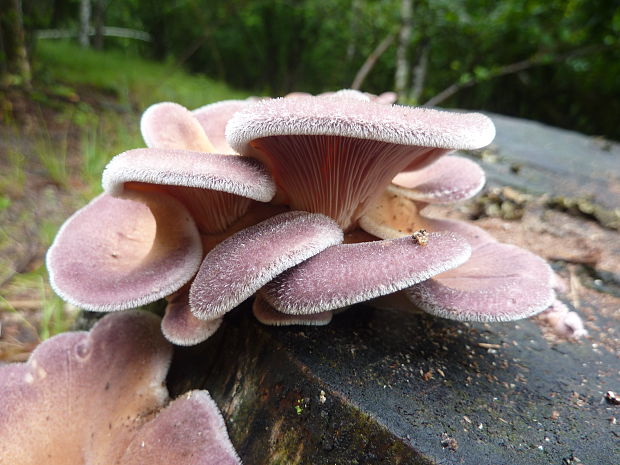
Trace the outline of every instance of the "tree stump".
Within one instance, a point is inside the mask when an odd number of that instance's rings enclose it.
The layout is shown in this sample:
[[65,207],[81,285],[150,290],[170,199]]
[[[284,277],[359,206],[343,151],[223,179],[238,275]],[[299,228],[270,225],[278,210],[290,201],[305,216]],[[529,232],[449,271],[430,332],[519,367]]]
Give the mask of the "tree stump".
[[[620,407],[604,397],[607,391],[620,392],[620,239],[614,217],[620,204],[620,145],[513,118],[493,116],[499,132],[491,152],[474,153],[489,175],[489,186],[511,186],[527,194],[520,220],[480,215],[475,223],[486,228],[503,241],[522,245],[547,258],[567,284],[562,300],[575,307],[585,320],[589,336],[577,344],[556,338],[540,318],[497,324],[465,324],[403,310],[377,310],[360,304],[335,317],[329,327],[265,327],[254,320],[248,302],[227,316],[220,330],[210,340],[194,348],[177,348],[169,379],[173,396],[194,388],[207,388],[222,410],[233,442],[246,465],[347,464],[589,464],[612,465],[620,462]],[[461,217],[471,215],[471,210],[453,207],[448,214]]]

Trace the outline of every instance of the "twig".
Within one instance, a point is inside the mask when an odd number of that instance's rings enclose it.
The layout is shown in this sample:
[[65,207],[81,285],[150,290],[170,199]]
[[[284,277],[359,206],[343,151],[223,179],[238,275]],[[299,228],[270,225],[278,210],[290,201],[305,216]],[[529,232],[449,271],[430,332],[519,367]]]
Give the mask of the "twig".
[[357,73],[351,85],[351,89],[359,90],[365,79],[383,53],[387,50],[394,40],[396,35],[395,33],[391,32],[382,40],[368,57]]
[[434,106],[444,101],[459,91],[465,88],[471,87],[479,83],[498,77],[516,73],[534,67],[546,65],[562,61],[572,57],[591,53],[599,50],[605,47],[604,45],[592,45],[574,50],[548,58],[542,53],[538,53],[527,59],[505,65],[490,71],[490,75],[484,78],[473,78],[464,82],[455,82],[424,103],[424,106]]

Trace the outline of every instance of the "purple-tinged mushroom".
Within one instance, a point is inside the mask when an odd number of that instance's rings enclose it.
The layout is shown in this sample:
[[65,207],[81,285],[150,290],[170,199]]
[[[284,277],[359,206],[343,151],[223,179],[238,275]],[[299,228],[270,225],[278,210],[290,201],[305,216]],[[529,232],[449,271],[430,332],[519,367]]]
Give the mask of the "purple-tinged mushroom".
[[503,321],[524,318],[545,310],[555,300],[554,285],[556,277],[546,262],[531,252],[512,245],[500,244],[489,234],[476,226],[460,221],[430,218],[421,214],[428,203],[444,203],[468,198],[477,193],[484,183],[484,173],[471,161],[455,156],[448,156],[421,170],[399,174],[370,212],[360,220],[361,227],[382,238],[400,237],[422,227],[430,231],[453,232],[464,238],[472,247],[471,258],[462,265],[437,275],[406,290],[406,295],[418,308],[439,316],[456,320],[493,321]]
[[[141,120],[141,130],[149,148],[131,150],[116,156],[107,166],[103,175],[104,193],[71,217],[62,227],[48,253],[47,263],[53,288],[64,299],[82,308],[97,311],[112,311],[133,308],[174,294],[193,279],[206,252],[225,237],[227,229],[244,216],[252,204],[268,202],[275,193],[275,185],[266,170],[255,160],[236,155],[208,153],[213,147],[204,128],[221,144],[224,123],[221,116],[212,126],[208,126],[207,116],[218,114],[212,107],[197,110],[198,116],[181,106],[173,103],[162,103],[149,107]],[[189,306],[180,304],[178,298],[168,306],[163,322],[165,334],[175,343],[188,344],[202,341],[215,330],[214,322],[197,322],[189,311]],[[225,120],[239,106],[235,102],[219,106]],[[252,210],[250,217],[262,217]]]
[[576,311],[572,311],[562,302],[556,299],[549,308],[540,315],[544,321],[548,323],[555,335],[561,338],[577,340],[582,338],[588,335],[588,331],[585,329],[583,321]]
[[[502,321],[527,317],[545,309],[554,301],[553,272],[542,259],[523,249],[498,243],[485,231],[463,222],[424,217],[420,213],[428,203],[449,203],[474,196],[484,185],[484,172],[474,163],[459,156],[439,157],[450,149],[489,143],[494,133],[492,124],[479,115],[462,115],[387,107],[363,101],[361,96],[342,93],[335,96],[265,102],[240,112],[230,121],[227,132],[231,145],[241,153],[258,158],[270,169],[278,186],[277,200],[310,211],[317,211],[335,218],[346,232],[361,228],[376,238],[362,243],[350,243],[331,247],[301,264],[286,271],[265,286],[261,294],[277,311],[294,315],[305,315],[327,311],[401,291],[419,308],[439,316],[460,320]],[[430,240],[419,243],[417,235],[421,229],[431,231]],[[412,249],[411,254],[395,245]],[[384,181],[387,172],[392,183]]]
[[[179,203],[194,237],[197,230],[203,249],[199,255],[175,251],[193,265],[179,275],[167,271],[157,278],[151,248],[118,262],[130,265],[123,276],[133,277],[133,270],[144,271],[140,299],[117,298],[108,284],[98,293],[111,296],[104,309],[118,309],[166,295],[169,302],[163,324],[164,333],[172,341],[184,345],[200,342],[216,329],[223,315],[247,298],[258,293],[253,310],[258,319],[269,324],[326,324],[333,310],[396,293],[430,313],[459,320],[509,320],[535,314],[550,305],[554,297],[551,269],[541,259],[522,249],[497,243],[488,233],[468,223],[427,217],[421,213],[427,204],[460,201],[477,193],[484,183],[484,174],[474,162],[445,154],[456,149],[474,149],[487,145],[496,133],[487,116],[387,105],[386,101],[350,89],[323,96],[296,95],[285,98],[207,106],[192,113],[175,104],[161,104],[150,109],[143,118],[142,130],[150,148],[128,151],[114,158],[105,170],[103,183],[108,197],[157,196]],[[110,240],[84,244],[86,226],[85,211],[66,225],[53,246],[54,260],[48,259],[56,290],[67,298],[92,292],[95,279],[73,273],[73,265],[59,265],[61,255],[86,256],[104,265],[104,275],[123,289]],[[134,219],[121,213],[110,223],[111,235],[122,243],[129,237],[124,231]],[[165,221],[155,221],[157,233],[168,237],[171,226]],[[206,153],[210,144],[226,150],[227,154]],[[226,128],[227,145],[220,139],[224,120],[231,116]],[[94,206],[89,210],[95,216],[101,209]],[[129,294],[135,280],[127,279]],[[161,288],[159,278],[168,284]]]
[[343,233],[334,220],[323,215],[296,211],[292,211],[274,216],[254,226],[244,229],[228,238],[213,249],[205,258],[190,289],[190,306],[195,316],[202,319],[218,318],[251,296],[263,286],[283,272],[333,245],[338,244],[343,241]]
[[172,356],[171,346],[160,334],[158,317],[148,313],[133,311],[105,316],[88,332],[74,332],[61,334],[42,343],[32,354],[27,363],[0,365],[0,463],[15,465],[55,465],[108,464],[133,465],[144,464],[211,465],[240,464],[239,459],[228,437],[224,421],[216,405],[206,391],[192,391],[170,402],[164,382]]
[[398,173],[405,169],[422,168],[452,149],[487,145],[494,135],[494,128],[489,119],[481,115],[467,115],[384,105],[370,101],[368,96],[356,91],[341,91],[329,96],[287,98],[261,102],[250,106],[233,116],[227,127],[227,138],[234,149],[245,155],[259,159],[270,169],[279,190],[274,201],[302,210],[324,214],[334,219],[346,234],[345,244],[333,246],[281,274],[265,286],[262,292],[263,298],[279,312],[298,315],[326,312],[404,289],[464,263],[471,253],[468,242],[452,234],[433,234],[428,247],[413,238],[385,240],[374,232],[360,234],[361,220]]
[[333,312],[329,311],[304,315],[290,315],[278,311],[269,304],[263,297],[261,293],[257,293],[253,301],[252,310],[254,315],[258,321],[266,325],[279,326],[299,325],[316,326],[323,326],[328,324],[332,321]]
[[277,99],[258,102],[235,114],[228,123],[226,134],[231,147],[242,154],[259,159],[270,171],[278,188],[276,200],[294,209],[324,214],[335,219],[345,232],[355,229],[361,216],[389,185],[392,179],[404,169],[413,170],[430,163],[451,150],[480,148],[490,143],[496,133],[493,124],[487,117],[479,114],[461,114],[434,110],[382,104],[334,95],[330,97],[305,97]]

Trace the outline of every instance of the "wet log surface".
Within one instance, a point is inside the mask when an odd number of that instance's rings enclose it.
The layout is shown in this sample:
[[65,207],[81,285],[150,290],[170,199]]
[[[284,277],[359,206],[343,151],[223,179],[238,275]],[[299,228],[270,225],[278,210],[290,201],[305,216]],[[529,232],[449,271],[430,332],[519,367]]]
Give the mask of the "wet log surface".
[[[233,441],[246,465],[279,464],[589,464],[610,465],[620,463],[620,407],[605,400],[606,391],[620,391],[620,234],[584,212],[559,211],[538,195],[571,196],[584,194],[608,212],[620,205],[620,146],[524,121],[497,116],[498,135],[492,161],[482,158],[492,186],[511,185],[533,194],[519,220],[481,217],[475,222],[502,240],[530,248],[548,259],[567,284],[563,299],[582,314],[590,335],[578,344],[556,338],[539,318],[503,324],[463,324],[401,309],[381,310],[359,305],[335,317],[330,326],[279,328],[262,326],[253,319],[248,303],[231,313],[215,336],[200,346],[177,350],[169,378],[169,387],[175,396],[191,388],[207,388],[223,411]],[[454,209],[452,216],[467,217],[467,209]]]

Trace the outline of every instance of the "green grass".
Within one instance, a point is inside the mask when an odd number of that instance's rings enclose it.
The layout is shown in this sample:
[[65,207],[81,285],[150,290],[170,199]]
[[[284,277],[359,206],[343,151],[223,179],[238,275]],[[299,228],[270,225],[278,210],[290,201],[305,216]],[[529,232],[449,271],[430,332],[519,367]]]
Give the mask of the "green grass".
[[[31,272],[17,274],[9,285],[10,289],[18,289],[22,292],[26,291],[33,297],[40,302],[40,310],[38,313],[38,322],[32,322],[27,319],[25,321],[26,325],[30,327],[37,333],[39,340],[43,341],[59,333],[69,330],[76,316],[75,311],[71,310],[51,289],[48,283],[48,277],[47,272],[44,266],[42,266]],[[14,313],[20,314],[20,310],[14,309],[10,301],[0,296],[0,309]]]
[[[0,219],[8,218],[8,210],[19,203],[12,202],[28,194],[28,189],[41,189],[28,182],[33,173],[42,174],[59,189],[59,199],[68,193],[82,205],[100,192],[101,173],[109,160],[115,155],[129,149],[144,146],[139,129],[140,112],[153,103],[164,101],[174,101],[192,109],[218,100],[246,98],[248,93],[234,90],[205,76],[192,75],[169,63],[159,63],[121,52],[85,50],[74,44],[62,41],[39,41],[34,58],[35,73],[35,90],[30,94],[33,122],[27,132],[6,117],[6,131],[25,143],[8,149],[0,178]],[[15,274],[0,291],[0,312],[19,313],[25,322],[42,340],[69,329],[75,314],[50,288],[44,266],[39,266],[33,271]],[[59,218],[38,220],[35,240],[43,251],[51,243],[60,224]],[[33,223],[20,220],[10,232],[0,226],[0,267],[6,265],[2,253],[23,232],[21,223]],[[36,312],[22,313],[11,305],[10,296],[26,296],[39,303]],[[25,209],[20,214],[33,215]]]
[[116,51],[108,51],[100,52],[84,49],[72,43],[63,41],[47,41],[43,40],[38,42],[35,59],[39,67],[51,76],[52,80],[67,85],[89,85],[112,93],[124,104],[131,103],[136,105],[141,109],[160,101],[174,101],[192,109],[218,100],[244,98],[248,96],[247,92],[233,90],[225,84],[213,80],[205,76],[191,75],[179,68],[173,63],[159,63],[143,59],[137,56]]

